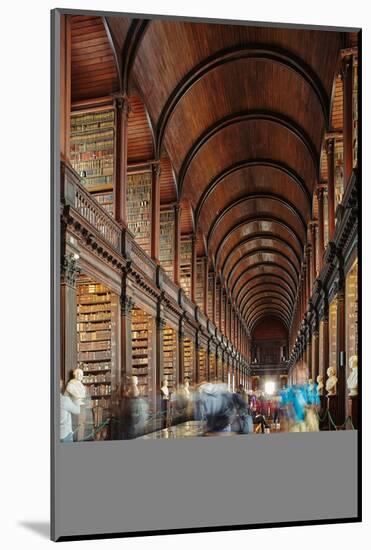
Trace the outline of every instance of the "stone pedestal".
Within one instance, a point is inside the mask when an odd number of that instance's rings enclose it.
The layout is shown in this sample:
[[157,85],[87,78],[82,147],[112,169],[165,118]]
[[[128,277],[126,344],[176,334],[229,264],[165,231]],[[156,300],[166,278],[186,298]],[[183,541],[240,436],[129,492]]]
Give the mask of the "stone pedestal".
[[[353,425],[355,429],[358,429],[358,396],[350,396],[348,400],[349,410],[349,415],[351,416],[352,422]],[[351,428],[351,425],[348,421],[347,425],[347,429]]]
[[[329,413],[331,416],[333,422],[337,427],[339,424],[339,413],[338,400],[338,396],[336,395],[330,395],[332,396],[327,396],[327,400]],[[329,423],[329,429],[331,430],[335,430],[335,428],[331,422],[330,420]]]

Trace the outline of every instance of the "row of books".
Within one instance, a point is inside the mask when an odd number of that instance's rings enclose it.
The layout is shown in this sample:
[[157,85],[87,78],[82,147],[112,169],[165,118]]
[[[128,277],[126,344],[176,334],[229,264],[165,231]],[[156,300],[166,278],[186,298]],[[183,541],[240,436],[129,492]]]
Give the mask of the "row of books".
[[102,340],[88,341],[80,342],[77,344],[78,350],[79,352],[98,351],[107,351],[111,349],[111,341],[110,339],[108,340]]
[[106,374],[89,374],[84,376],[83,379],[83,383],[85,384],[110,383],[111,381],[111,373],[110,371]]
[[87,305],[79,304],[78,307],[78,314],[87,314],[101,312],[107,312],[111,310],[110,304],[106,300],[104,304],[97,304]]

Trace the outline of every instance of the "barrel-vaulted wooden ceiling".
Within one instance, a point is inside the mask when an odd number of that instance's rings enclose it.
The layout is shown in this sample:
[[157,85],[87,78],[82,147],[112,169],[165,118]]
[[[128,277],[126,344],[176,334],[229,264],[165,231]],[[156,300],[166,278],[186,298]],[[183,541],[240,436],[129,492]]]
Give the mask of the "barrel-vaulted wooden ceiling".
[[266,316],[276,317],[289,327],[299,280],[308,223],[312,217],[314,189],[319,177],[321,149],[325,131],[330,130],[334,119],[331,104],[338,66],[341,48],[345,46],[343,33],[331,31],[271,28],[164,20],[137,20],[124,17],[77,17],[72,17],[72,100],[76,101],[121,92],[128,95],[132,107],[129,118],[128,161],[160,158],[164,173],[161,191],[161,201],[179,200],[183,206],[182,233],[192,228],[198,234],[199,248],[208,254],[209,265],[222,279],[233,301],[251,329]]

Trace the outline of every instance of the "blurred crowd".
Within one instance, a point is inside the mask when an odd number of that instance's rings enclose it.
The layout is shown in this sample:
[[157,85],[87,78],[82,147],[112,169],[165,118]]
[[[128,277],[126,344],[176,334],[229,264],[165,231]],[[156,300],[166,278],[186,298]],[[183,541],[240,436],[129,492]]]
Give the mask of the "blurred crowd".
[[[203,435],[225,435],[282,432],[298,432],[319,431],[318,415],[320,404],[317,384],[310,380],[304,385],[285,386],[272,394],[268,394],[260,390],[252,391],[240,384],[233,392],[227,384],[206,382],[191,386],[189,378],[176,388],[170,388],[166,379],[162,383],[155,408],[148,400],[140,394],[137,376],[132,376],[117,400],[110,419],[110,428],[109,439],[133,439],[148,433],[171,428],[184,422],[197,421],[202,427]],[[61,397],[61,439],[65,441],[81,440],[81,414],[84,409],[84,419],[89,409],[88,396],[83,390],[79,372],[78,377],[68,384],[66,390]],[[75,426],[80,426],[80,435],[76,436],[79,431]],[[79,413],[79,423],[75,423]]]

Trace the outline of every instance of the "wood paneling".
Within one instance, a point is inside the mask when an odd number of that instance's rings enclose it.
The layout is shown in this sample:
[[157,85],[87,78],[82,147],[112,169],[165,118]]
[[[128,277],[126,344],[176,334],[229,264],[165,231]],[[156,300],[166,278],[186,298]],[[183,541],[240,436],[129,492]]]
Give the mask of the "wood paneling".
[[71,89],[72,97],[72,101],[94,98],[108,95],[118,90],[119,85],[118,80],[118,75],[113,53],[101,17],[87,16],[71,16],[71,71],[72,85]]
[[138,95],[134,94],[129,97],[130,110],[128,118],[128,162],[144,161],[153,159],[154,155],[153,140],[148,118],[146,112],[145,108],[143,103]]
[[160,166],[161,170],[160,175],[160,198],[161,204],[167,204],[165,203],[175,202],[177,197],[174,176],[170,160],[167,156],[163,156],[160,160]]

